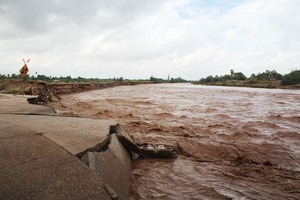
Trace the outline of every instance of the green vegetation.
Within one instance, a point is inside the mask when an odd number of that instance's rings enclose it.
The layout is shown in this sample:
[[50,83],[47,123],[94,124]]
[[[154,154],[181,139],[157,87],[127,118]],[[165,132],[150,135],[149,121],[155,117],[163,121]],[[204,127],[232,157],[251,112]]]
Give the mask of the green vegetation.
[[188,82],[180,77],[176,78],[172,78],[168,77],[168,79],[157,78],[152,76],[148,79],[144,79],[133,80],[125,79],[122,77],[116,77],[108,79],[90,78],[85,78],[81,77],[73,78],[70,76],[62,77],[54,77],[43,75],[39,75],[38,76],[36,72],[36,76],[32,76],[26,75],[23,80],[19,75],[13,74],[12,75],[8,74],[6,75],[0,74],[0,92],[12,94],[31,94],[35,92],[35,88],[39,82],[54,84],[58,83],[59,84],[68,83],[73,84],[71,83],[78,84],[85,83],[89,84],[89,83],[93,84],[102,83],[117,83],[111,85],[132,85],[148,83],[175,83]]
[[[70,83],[75,83],[81,82],[85,83],[106,82],[144,82],[165,83],[178,83],[189,82],[181,77],[173,78],[168,77],[168,79],[157,78],[157,77],[152,76],[148,79],[143,79],[133,80],[125,79],[122,77],[116,77],[107,79],[93,78],[85,78],[81,77],[73,78],[71,76],[61,77],[63,76],[57,77],[53,77],[44,75],[40,75],[32,76],[26,75],[25,80],[30,81],[40,81],[49,82]],[[9,75],[11,74],[3,75],[5,74],[0,74],[0,80],[13,80],[20,79],[20,76],[15,74]]]
[[188,81],[180,77],[176,78],[170,78],[166,79],[158,78],[151,76],[149,80],[152,82],[157,83],[183,83],[188,82]]
[[288,85],[292,85],[299,84],[300,82],[300,70],[295,70],[290,73],[283,76],[281,84],[285,86]]
[[[300,70],[293,70],[291,73],[283,75],[280,74],[274,70],[267,70],[264,72],[256,74],[252,74],[250,77],[246,77],[242,72],[235,72],[232,68],[229,74],[212,76],[212,75],[200,79],[200,80],[192,83],[197,84],[213,85],[224,86],[252,87],[277,88],[293,85],[300,84]],[[122,77],[116,77],[107,79],[93,78],[85,78],[81,77],[73,78],[71,76],[61,77],[53,77],[39,74],[35,73],[36,76],[32,76],[26,75],[24,79],[27,81],[42,81],[50,83],[91,83],[104,82],[137,83],[143,83],[147,82],[152,83],[181,83],[190,82],[180,77],[174,78],[168,76],[168,79],[159,78],[152,76],[148,79],[129,80]],[[15,80],[20,81],[21,79],[20,75],[12,74],[0,74],[0,91],[3,91],[7,93],[17,93],[20,89],[16,87],[7,87],[7,81]]]
[[226,74],[221,76],[208,76],[205,78],[200,79],[196,84],[218,85],[223,86],[228,86],[251,87],[258,87],[277,88],[281,86],[286,86],[291,85],[300,84],[300,70],[295,70],[288,74],[284,75],[284,76],[278,73],[274,70],[270,71],[271,70],[266,70],[265,72],[256,74],[252,74],[248,79],[242,72],[234,72],[234,70],[230,70],[230,74]]
[[7,83],[0,83],[0,91],[5,89],[7,87],[6,84]]
[[[70,76],[62,77],[64,76],[56,77],[48,76],[44,75],[40,75],[32,76],[26,75],[24,79],[27,81],[42,81],[47,82],[70,83],[79,83],[81,82],[86,83],[105,82],[119,82],[132,81],[127,79],[126,80],[122,77],[118,77],[106,79],[92,78],[85,78],[81,77],[73,78]],[[20,75],[13,74],[9,75],[11,74],[3,75],[5,74],[0,74],[0,81],[3,80],[15,80],[20,79]],[[134,80],[137,81],[145,81],[143,80]]]
[[4,92],[7,94],[12,94],[16,95],[21,93],[21,92],[20,88],[16,87],[11,87],[13,88],[8,87],[10,88],[5,88]]
[[241,72],[235,72],[232,70],[230,70],[231,74],[226,74],[222,76],[218,76],[212,77],[214,76],[209,76],[205,78],[200,79],[199,82],[200,83],[220,82],[229,81],[244,81],[248,80],[254,82],[252,83],[259,81],[270,81],[281,80],[282,76],[283,75],[278,74],[275,70],[271,71],[267,70],[268,71],[261,73],[256,74],[258,75],[252,74],[250,78],[248,78]]

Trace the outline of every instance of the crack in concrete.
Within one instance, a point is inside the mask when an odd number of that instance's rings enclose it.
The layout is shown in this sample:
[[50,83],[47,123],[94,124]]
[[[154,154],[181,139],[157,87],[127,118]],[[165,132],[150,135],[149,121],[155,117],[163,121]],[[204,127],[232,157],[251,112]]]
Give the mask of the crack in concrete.
[[134,160],[141,156],[142,154],[139,148],[128,134],[124,131],[120,125],[121,124],[117,124],[115,125],[111,125],[109,130],[110,134],[114,134],[116,135],[118,139],[122,144],[125,148],[130,156],[131,156],[132,160]]
[[[96,176],[100,177],[103,182],[103,187],[112,200],[124,199],[128,195],[128,191],[125,191],[124,186],[129,184],[129,175],[125,175],[130,173],[131,164],[131,160],[126,149],[119,146],[124,146],[118,138],[116,133],[112,133],[111,130],[107,135],[105,139],[100,142],[93,147],[87,149],[75,155],[92,170],[94,171]],[[115,176],[119,178],[111,177],[111,173],[116,173]]]
[[108,149],[111,142],[111,134],[108,134],[106,139],[105,139],[101,142],[97,144],[93,147],[89,148],[84,151],[77,154],[76,155],[80,160],[84,154],[85,155],[88,152],[104,152]]

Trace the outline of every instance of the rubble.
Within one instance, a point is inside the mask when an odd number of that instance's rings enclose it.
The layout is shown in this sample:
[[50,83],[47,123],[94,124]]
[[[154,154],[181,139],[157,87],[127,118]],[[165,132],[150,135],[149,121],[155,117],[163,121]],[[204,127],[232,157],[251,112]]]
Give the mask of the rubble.
[[138,146],[138,147],[143,158],[159,158],[168,159],[172,158],[173,159],[177,158],[177,154],[173,147],[164,145],[165,144],[149,144],[145,143],[143,144]]
[[52,91],[46,82],[36,82],[34,86],[30,88],[31,93],[36,95],[36,97],[30,98],[27,101],[32,104],[46,104],[49,102],[54,102],[59,100],[60,98],[56,93]]
[[131,156],[132,159],[134,160],[138,158],[144,159],[149,158],[173,159],[177,158],[177,154],[174,148],[173,147],[162,144],[149,144],[145,143],[140,145],[136,144],[132,139],[119,124],[115,125],[110,126],[110,134],[111,134],[115,133],[120,141]]

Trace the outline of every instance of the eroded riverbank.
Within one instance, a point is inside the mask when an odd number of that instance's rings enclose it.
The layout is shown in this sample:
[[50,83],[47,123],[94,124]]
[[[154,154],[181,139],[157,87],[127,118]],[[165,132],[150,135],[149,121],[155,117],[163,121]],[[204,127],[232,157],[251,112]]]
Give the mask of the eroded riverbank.
[[63,106],[57,105],[56,109],[77,115],[101,118],[112,118],[122,123],[127,132],[134,137],[137,143],[161,143],[175,146],[182,154],[175,160],[138,160],[133,164],[131,192],[129,199],[271,199],[297,199],[300,195],[300,130],[299,126],[300,118],[300,90],[277,90],[242,88],[216,87],[197,86],[189,84],[161,84],[152,85],[125,86],[62,96],[62,102]]

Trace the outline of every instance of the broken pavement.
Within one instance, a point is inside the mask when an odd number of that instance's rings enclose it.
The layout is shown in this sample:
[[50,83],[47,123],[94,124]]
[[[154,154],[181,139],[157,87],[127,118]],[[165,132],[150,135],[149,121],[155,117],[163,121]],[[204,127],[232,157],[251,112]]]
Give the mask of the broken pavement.
[[[1,180],[0,185],[0,199],[109,199],[114,198],[125,199],[127,195],[128,189],[131,165],[130,158],[122,145],[113,139],[114,146],[110,145],[110,154],[105,156],[106,162],[94,163],[94,167],[101,168],[101,164],[106,168],[111,170],[100,175],[94,170],[76,157],[77,154],[95,146],[105,140],[109,130],[109,126],[116,123],[112,120],[88,119],[84,118],[56,116],[54,110],[48,107],[28,104],[25,96],[13,96],[0,94],[0,159],[1,165],[0,176]],[[122,178],[122,190],[116,188]]]
[[[154,156],[164,158],[176,158],[176,152],[167,152],[165,147],[158,145],[149,146],[150,154],[145,146],[137,146],[133,141],[117,123],[113,120],[108,120],[61,116],[57,115],[53,109],[45,106],[28,104],[26,99],[31,96],[16,96],[0,94],[0,160],[1,164],[0,173],[0,195],[1,199],[127,199],[131,168],[131,160],[138,157],[145,158]],[[171,155],[169,157],[161,156],[167,154]],[[150,150],[154,147],[155,151]]]

